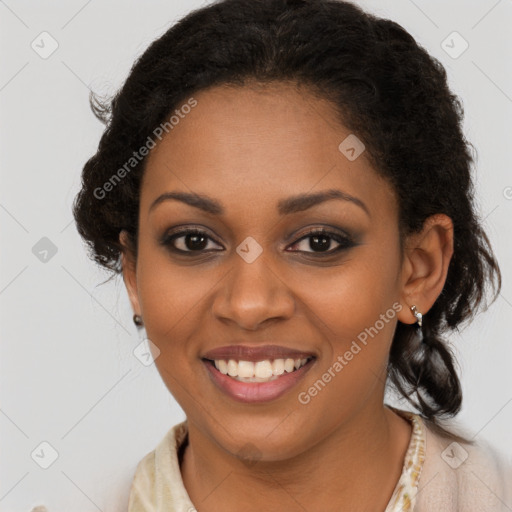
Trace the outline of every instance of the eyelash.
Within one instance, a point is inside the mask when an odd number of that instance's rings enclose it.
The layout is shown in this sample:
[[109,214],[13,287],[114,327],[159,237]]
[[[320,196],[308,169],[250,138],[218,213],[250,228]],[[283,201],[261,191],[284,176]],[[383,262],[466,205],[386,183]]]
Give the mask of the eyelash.
[[[305,251],[292,251],[295,252],[313,254],[319,257],[326,257],[350,248],[357,244],[348,236],[329,231],[323,228],[317,228],[308,231],[290,245],[293,246],[308,238],[315,236],[322,236],[334,240],[340,245],[334,249],[325,252]],[[180,254],[193,256],[209,252],[222,252],[219,250],[207,251],[204,249],[196,251],[189,250],[185,251],[174,247],[173,242],[178,239],[188,235],[196,235],[204,237],[215,242],[205,231],[193,228],[187,228],[164,236],[161,242],[162,245],[169,248],[172,252]]]

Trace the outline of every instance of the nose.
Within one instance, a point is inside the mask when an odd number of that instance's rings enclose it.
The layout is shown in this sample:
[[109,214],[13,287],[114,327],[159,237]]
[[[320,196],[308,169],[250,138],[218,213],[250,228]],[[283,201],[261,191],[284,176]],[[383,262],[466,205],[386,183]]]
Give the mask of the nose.
[[246,330],[257,330],[263,323],[291,318],[295,309],[295,302],[291,291],[271,263],[261,255],[254,261],[249,263],[236,254],[231,269],[222,281],[222,285],[213,302],[213,313],[215,317],[224,322],[231,322]]

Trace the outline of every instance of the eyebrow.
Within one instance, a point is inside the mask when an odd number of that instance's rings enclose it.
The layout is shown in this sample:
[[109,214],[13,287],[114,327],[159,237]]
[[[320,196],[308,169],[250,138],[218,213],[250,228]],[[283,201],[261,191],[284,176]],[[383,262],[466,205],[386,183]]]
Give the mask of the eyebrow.
[[[287,215],[303,211],[329,200],[336,199],[353,203],[363,209],[368,216],[371,217],[369,210],[362,200],[345,192],[335,189],[330,189],[321,192],[310,194],[302,194],[290,197],[279,201],[277,207],[280,215]],[[166,192],[158,197],[151,205],[148,213],[152,211],[156,206],[166,201],[173,200],[179,201],[206,212],[215,215],[223,215],[225,210],[222,204],[216,200],[207,196],[194,193],[176,192]]]

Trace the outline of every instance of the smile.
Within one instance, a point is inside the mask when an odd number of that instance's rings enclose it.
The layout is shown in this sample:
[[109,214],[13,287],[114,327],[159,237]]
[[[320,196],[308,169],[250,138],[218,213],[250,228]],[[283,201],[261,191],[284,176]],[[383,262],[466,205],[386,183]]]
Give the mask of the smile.
[[268,346],[250,347],[238,345],[215,349],[203,355],[201,359],[208,373],[211,380],[217,389],[235,401],[247,403],[262,403],[275,400],[289,391],[299,383],[314,364],[316,357],[311,353],[275,346]]
[[228,360],[220,359],[213,361],[215,366],[222,374],[227,375],[240,382],[268,382],[276,379],[286,373],[292,373],[305,365],[311,358],[299,358],[295,359],[289,358],[285,359],[263,360],[254,362],[241,360],[237,361],[233,359]]

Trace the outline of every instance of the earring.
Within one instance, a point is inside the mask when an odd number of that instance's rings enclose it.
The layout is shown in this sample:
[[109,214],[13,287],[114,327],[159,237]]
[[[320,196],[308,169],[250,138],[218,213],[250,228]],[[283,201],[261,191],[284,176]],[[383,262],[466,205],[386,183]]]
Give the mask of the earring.
[[138,327],[142,327],[144,324],[141,316],[137,314],[134,314],[133,316],[133,320],[134,324]]
[[422,325],[422,321],[423,315],[417,309],[415,305],[411,305],[410,308],[413,314],[417,321],[419,327],[423,326]]

